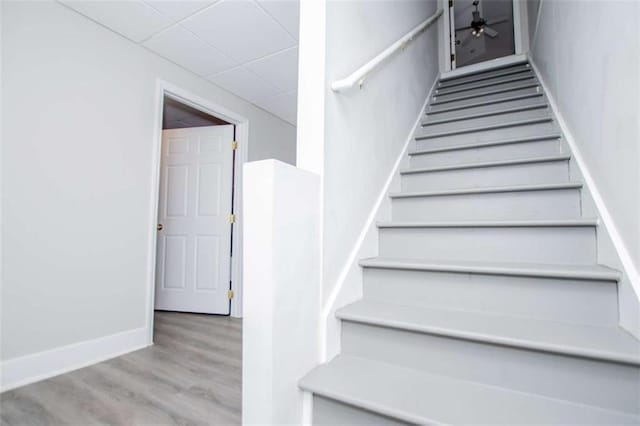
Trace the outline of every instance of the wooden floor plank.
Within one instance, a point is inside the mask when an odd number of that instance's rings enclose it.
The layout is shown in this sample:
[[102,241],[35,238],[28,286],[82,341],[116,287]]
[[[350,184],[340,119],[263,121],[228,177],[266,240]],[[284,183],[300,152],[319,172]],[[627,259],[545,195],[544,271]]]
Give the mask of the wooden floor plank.
[[0,426],[48,425],[171,425],[194,424],[237,425],[241,423],[242,320],[227,317],[170,312],[155,312],[154,346],[75,371],[0,394]]

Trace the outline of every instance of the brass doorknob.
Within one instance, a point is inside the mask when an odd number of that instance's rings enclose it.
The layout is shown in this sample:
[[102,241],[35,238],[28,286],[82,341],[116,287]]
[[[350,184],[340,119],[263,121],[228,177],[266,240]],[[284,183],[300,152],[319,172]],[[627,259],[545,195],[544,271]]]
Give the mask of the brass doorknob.
[[163,224],[158,224],[157,226],[157,230],[159,231],[163,230]]

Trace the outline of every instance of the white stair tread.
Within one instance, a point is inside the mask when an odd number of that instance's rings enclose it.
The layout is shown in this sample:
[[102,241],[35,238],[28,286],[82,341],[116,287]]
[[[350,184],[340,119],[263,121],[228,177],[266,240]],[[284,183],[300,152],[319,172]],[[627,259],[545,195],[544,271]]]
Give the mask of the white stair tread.
[[442,96],[442,95],[458,93],[470,90],[474,90],[504,84],[527,80],[534,80],[535,76],[532,72],[525,75],[518,75],[503,77],[503,80],[493,81],[478,81],[470,83],[467,87],[459,87],[463,85],[448,87],[439,87],[435,90],[435,94]]
[[530,220],[475,220],[453,221],[408,222],[377,222],[377,228],[476,228],[480,227],[489,228],[516,227],[594,227],[598,225],[598,219],[582,218],[578,219]]
[[437,95],[432,98],[433,100],[429,105],[433,106],[445,104],[460,101],[494,95],[511,92],[524,89],[533,88],[539,86],[537,79],[532,82],[523,83],[509,87],[505,88],[493,89],[488,89],[482,92],[475,93],[456,96],[442,100],[438,99],[444,97],[448,95]]
[[[448,72],[441,76],[439,82],[440,84],[444,83],[448,83],[456,81],[466,80],[470,78],[476,79],[496,76],[515,71],[530,70],[532,69],[525,59],[520,62],[515,62],[506,66],[462,74],[458,74],[454,72]],[[455,75],[448,75],[452,73]]]
[[449,112],[466,109],[491,105],[498,104],[506,102],[519,100],[538,97],[543,97],[543,92],[536,92],[538,93],[521,94],[513,96],[496,99],[488,101],[486,100],[482,100],[468,104],[448,107],[438,109],[434,111],[429,111],[425,114],[429,115],[433,115],[441,113]]
[[403,421],[424,425],[447,424],[606,424],[638,424],[640,418],[602,409],[505,389],[423,372],[361,358],[341,355],[311,371],[299,383],[300,387],[315,394]]
[[427,116],[426,120],[421,121],[421,126],[425,127],[438,124],[442,124],[460,121],[463,121],[471,119],[487,117],[531,110],[542,109],[548,108],[548,104],[544,103],[534,103],[536,104],[501,109],[493,111],[477,112],[476,113],[442,119],[431,119]]
[[546,117],[529,119],[524,119],[493,124],[485,125],[481,125],[473,128],[452,130],[443,131],[431,133],[426,133],[418,135],[414,138],[417,140],[433,139],[441,137],[472,133],[500,129],[510,127],[514,127],[545,123],[553,122],[553,117],[550,116]]
[[424,260],[376,257],[361,260],[359,264],[364,267],[386,269],[413,270],[450,272],[498,275],[521,276],[557,278],[607,281],[616,282],[621,278],[620,272],[602,265],[545,264],[531,263],[464,261],[440,260]]
[[478,187],[442,190],[413,192],[399,192],[389,194],[390,198],[408,198],[433,196],[471,194],[484,193],[514,192],[529,191],[575,189],[583,187],[582,183],[576,182],[570,182],[568,183],[547,184],[515,185],[491,187]]
[[487,142],[452,145],[443,147],[415,150],[409,151],[409,155],[421,155],[442,152],[459,150],[472,149],[518,143],[533,142],[538,141],[558,139],[561,137],[560,134],[554,133],[555,134],[550,134],[531,137],[506,139]]
[[440,79],[437,85],[437,89],[442,89],[460,86],[460,85],[471,84],[493,79],[497,79],[513,75],[534,75],[532,71],[531,67],[526,66],[524,67],[516,67],[500,71],[495,71],[492,73],[468,74],[463,78],[459,77],[457,82],[453,79],[448,81],[444,79]]
[[407,306],[362,300],[337,310],[336,315],[339,319],[418,332],[441,335],[493,344],[522,348],[640,366],[640,341],[620,328],[584,325],[489,314],[476,312]]
[[572,156],[564,154],[559,155],[539,157],[534,157],[514,159],[494,161],[488,161],[468,163],[464,163],[452,165],[430,167],[410,168],[402,169],[399,174],[410,174],[434,172],[441,171],[458,170],[476,168],[485,168],[492,167],[516,165],[540,163],[548,162],[565,161],[569,160]]

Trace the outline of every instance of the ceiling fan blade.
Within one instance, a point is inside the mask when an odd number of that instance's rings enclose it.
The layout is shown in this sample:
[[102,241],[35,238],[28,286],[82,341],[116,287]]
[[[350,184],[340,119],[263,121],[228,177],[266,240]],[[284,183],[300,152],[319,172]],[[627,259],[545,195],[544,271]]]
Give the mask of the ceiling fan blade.
[[502,16],[488,20],[487,19],[486,25],[494,25],[505,22],[510,20],[510,17],[505,15],[506,16]]
[[455,30],[456,32],[461,31],[468,29],[472,28],[470,27],[472,26],[467,26],[463,27],[455,28]]
[[485,25],[484,28],[484,34],[492,38],[495,38],[498,34],[498,32],[491,28]]

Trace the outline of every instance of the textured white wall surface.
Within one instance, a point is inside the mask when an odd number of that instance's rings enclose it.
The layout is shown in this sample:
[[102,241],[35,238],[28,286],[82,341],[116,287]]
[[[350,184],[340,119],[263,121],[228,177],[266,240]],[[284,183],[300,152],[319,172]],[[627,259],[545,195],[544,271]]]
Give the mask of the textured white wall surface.
[[[323,303],[327,299],[341,271],[345,268],[348,255],[352,249],[401,150],[438,72],[437,24],[434,24],[403,51],[396,54],[367,78],[362,89],[355,88],[338,94],[327,88],[325,108],[325,139],[323,183],[324,198]],[[391,1],[357,2],[328,1],[327,5],[326,52],[326,85],[349,74],[372,58],[434,13],[436,9],[436,1]]]
[[2,361],[146,326],[147,315],[145,301],[149,259],[148,242],[155,225],[150,220],[153,204],[151,200],[156,120],[156,80],[162,79],[249,119],[249,159],[277,158],[289,162],[295,162],[295,127],[140,47],[59,4],[51,2],[2,2],[2,16],[3,206],[3,234]]
[[[628,1],[568,2],[542,1],[540,18],[532,51],[535,62],[557,101],[561,112],[567,121],[594,177],[634,258],[640,259],[640,170],[637,163],[640,158],[640,127],[637,120],[640,116],[639,78],[640,72],[640,38],[637,31],[637,23],[640,18],[640,3]],[[616,31],[605,31],[585,37],[583,23],[591,20],[601,22],[615,22]]]
[[[603,207],[607,210],[605,220],[607,234],[599,232],[599,261],[610,265],[619,254],[627,267],[627,275],[635,284],[638,298],[640,259],[640,38],[636,26],[640,18],[640,3],[635,1],[560,1],[538,0],[529,3],[530,23],[537,23],[537,27],[530,28],[532,57],[572,136],[583,162],[584,169],[591,177],[594,185],[589,189],[601,198],[600,215]],[[625,303],[635,296],[624,281],[621,287],[621,321],[637,333],[640,327],[637,311]],[[585,32],[585,22],[609,23],[609,30],[595,33]],[[583,204],[586,214],[598,214],[587,198]],[[612,238],[617,254],[608,239]]]

